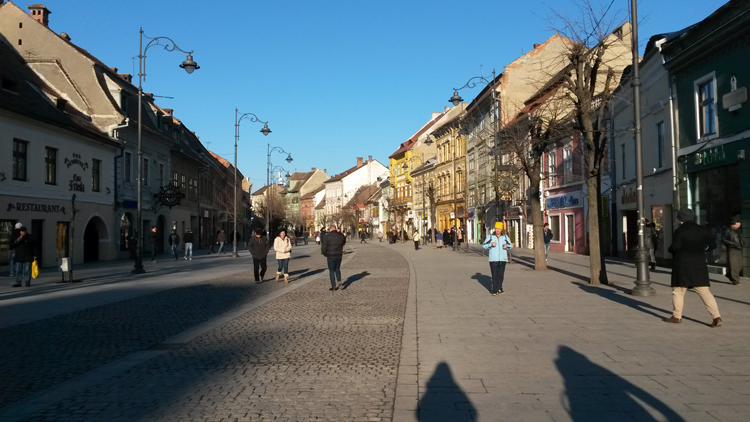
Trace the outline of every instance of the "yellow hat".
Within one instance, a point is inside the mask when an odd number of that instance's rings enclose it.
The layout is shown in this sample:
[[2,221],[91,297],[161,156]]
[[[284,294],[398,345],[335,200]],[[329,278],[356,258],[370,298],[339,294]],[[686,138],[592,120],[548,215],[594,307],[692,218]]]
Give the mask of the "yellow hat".
[[496,222],[494,228],[497,229],[502,229],[503,227],[503,223],[501,222]]

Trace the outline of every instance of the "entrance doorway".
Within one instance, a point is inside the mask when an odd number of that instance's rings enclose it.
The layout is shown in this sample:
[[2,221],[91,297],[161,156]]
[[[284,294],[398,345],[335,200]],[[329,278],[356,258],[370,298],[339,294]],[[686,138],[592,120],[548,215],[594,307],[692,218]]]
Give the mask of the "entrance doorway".
[[623,237],[625,244],[623,245],[627,258],[631,259],[635,258],[636,249],[638,245],[638,225],[637,218],[638,214],[637,210],[629,210],[624,212],[624,220],[623,224],[624,230]]
[[85,229],[83,239],[84,245],[83,249],[84,255],[84,262],[91,262],[99,260],[99,233],[93,218],[87,225]]
[[44,254],[43,245],[44,245],[43,238],[44,240],[43,231],[43,226],[44,220],[32,220],[31,230],[32,230],[31,234],[33,238],[37,244],[37,249],[36,253],[38,253],[37,259],[39,267],[43,267],[43,258]]
[[565,250],[568,252],[573,252],[575,245],[575,219],[573,214],[565,214],[566,239],[566,243]]

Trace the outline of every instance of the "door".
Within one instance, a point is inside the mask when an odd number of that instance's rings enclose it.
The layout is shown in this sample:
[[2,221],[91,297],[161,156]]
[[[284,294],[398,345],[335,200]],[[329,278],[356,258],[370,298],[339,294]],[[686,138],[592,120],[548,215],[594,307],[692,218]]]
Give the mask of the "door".
[[43,231],[43,226],[44,220],[32,220],[32,227],[31,227],[33,239],[36,243],[36,253],[38,254],[37,259],[39,267],[43,267],[43,262],[42,257],[44,256],[43,245],[43,238],[44,240]]
[[624,227],[625,231],[623,238],[626,241],[624,246],[626,251],[627,257],[631,259],[635,258],[636,249],[638,245],[638,227],[637,218],[638,214],[637,210],[624,211],[625,217]]
[[566,239],[566,245],[565,250],[569,252],[573,252],[575,245],[575,220],[574,215],[570,214],[565,215]]
[[99,257],[99,234],[93,219],[87,224],[84,234],[83,238],[84,244],[84,262],[98,261]]

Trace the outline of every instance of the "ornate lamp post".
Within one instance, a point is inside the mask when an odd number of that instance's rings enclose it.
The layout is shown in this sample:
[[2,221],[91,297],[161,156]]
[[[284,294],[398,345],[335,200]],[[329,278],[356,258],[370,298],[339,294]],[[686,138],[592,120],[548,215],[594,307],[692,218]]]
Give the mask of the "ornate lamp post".
[[[496,74],[493,68],[491,80],[481,76],[477,76],[469,79],[465,85],[460,88],[454,88],[454,94],[449,100],[454,106],[458,106],[463,100],[457,91],[467,88],[471,89],[476,87],[478,82],[481,81],[490,87],[491,101],[490,110],[493,138],[493,150],[497,150],[497,138],[499,117],[499,108],[496,96],[495,84]],[[495,153],[491,154],[494,158],[495,177],[494,177],[496,217],[496,221],[501,221],[500,204],[500,197],[498,187],[497,161],[499,154]]]
[[264,124],[264,126],[260,131],[265,137],[272,132],[268,127],[268,122],[262,122],[254,113],[246,113],[239,115],[237,107],[235,110],[235,132],[234,155],[234,198],[233,231],[232,235],[233,239],[233,257],[239,257],[237,250],[237,185],[237,146],[239,138],[239,130],[240,122],[247,117],[251,122],[259,122]]
[[[142,262],[143,244],[142,210],[143,162],[142,139],[142,104],[143,100],[142,81],[146,77],[145,68],[145,63],[146,53],[149,48],[156,45],[160,45],[167,51],[172,51],[177,50],[183,53],[187,54],[187,58],[180,65],[188,74],[192,74],[195,70],[200,68],[193,59],[192,55],[193,51],[185,51],[179,48],[174,41],[167,37],[158,37],[152,38],[144,36],[143,31],[141,26],[140,30],[139,51],[139,69],[138,98],[137,153],[138,166],[137,171],[137,229],[138,243],[134,267],[131,274],[140,274],[145,273]],[[143,43],[144,37],[150,40],[144,48]],[[160,40],[164,40],[165,44],[160,44]]]
[[[293,160],[290,153],[286,152],[280,147],[270,147],[270,144],[268,144],[267,165],[267,189],[270,189],[270,176],[274,169],[271,162],[271,155],[273,152],[277,152],[288,155],[286,159],[287,163],[291,163]],[[266,232],[270,240],[270,216],[271,218],[269,196],[267,196],[266,211],[266,215],[267,219],[266,224]],[[289,177],[289,173],[287,170],[287,178]]]

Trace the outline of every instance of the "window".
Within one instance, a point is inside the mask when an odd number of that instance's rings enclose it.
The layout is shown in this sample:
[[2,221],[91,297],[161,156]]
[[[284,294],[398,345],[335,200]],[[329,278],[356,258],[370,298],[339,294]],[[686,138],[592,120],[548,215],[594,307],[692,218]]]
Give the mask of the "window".
[[56,185],[56,169],[57,153],[57,149],[49,147],[45,147],[45,184]]
[[132,180],[132,154],[129,152],[125,152],[124,161],[124,178],[125,182],[131,182]]
[[178,187],[178,176],[177,172],[173,171],[172,180],[172,182],[174,187]]
[[621,167],[622,179],[625,180],[627,172],[626,171],[626,147],[624,142],[622,145],[621,143]]
[[100,192],[100,184],[101,164],[101,160],[93,159],[92,162],[92,191],[96,192]]
[[143,160],[143,170],[142,177],[143,175],[143,180],[142,182],[144,186],[148,186],[149,182],[149,159],[145,158]]
[[665,162],[664,151],[664,143],[665,139],[664,138],[665,134],[664,129],[664,121],[657,123],[656,128],[656,134],[657,138],[656,143],[657,152],[656,150],[657,162],[657,168],[661,168],[665,166],[664,160]]
[[186,191],[186,177],[185,175],[181,175],[181,192],[184,194]]
[[568,143],[563,149],[564,171],[564,183],[573,183],[573,158],[572,145]]
[[27,154],[28,142],[14,138],[13,145],[13,180],[27,181]]
[[159,186],[164,186],[165,168],[163,163],[159,163]]
[[552,242],[560,243],[560,215],[550,215],[549,218],[550,229],[553,234]]
[[698,118],[698,136],[701,138],[716,134],[716,110],[715,81],[713,76],[697,84]]
[[551,149],[548,153],[548,186],[557,186],[557,174],[556,153],[555,149]]

